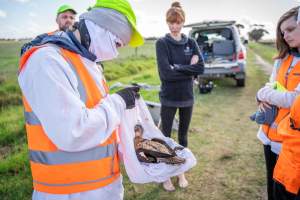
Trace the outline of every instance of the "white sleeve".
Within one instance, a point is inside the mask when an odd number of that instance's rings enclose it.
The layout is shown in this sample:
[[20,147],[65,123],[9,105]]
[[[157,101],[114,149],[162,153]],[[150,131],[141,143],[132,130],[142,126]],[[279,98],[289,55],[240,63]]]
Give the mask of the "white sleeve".
[[20,74],[18,80],[23,94],[29,103],[32,109],[40,121],[47,135],[50,139],[59,149],[67,151],[80,151],[92,148],[104,142],[110,136],[112,132],[120,123],[120,118],[126,106],[122,98],[118,94],[109,95],[101,101],[98,105],[91,109],[87,108],[80,98],[77,88],[78,83],[74,73],[68,64],[54,48],[50,47],[46,47],[41,49],[34,53],[28,61],[24,69]]
[[[296,87],[294,91],[291,91],[285,92],[274,90],[267,82],[266,86],[260,89],[257,94],[257,98],[261,101],[263,101],[276,106],[279,107],[285,108],[289,108],[292,104],[296,96],[300,94],[300,84]],[[276,59],[274,63],[274,65],[272,73],[269,79],[270,83],[274,83],[276,80],[279,69],[282,63],[282,59]]]
[[294,91],[288,91],[286,92],[278,91],[269,86],[266,86],[262,88],[258,91],[257,96],[258,100],[274,105],[278,107],[284,108],[288,108],[291,107],[292,103],[293,103],[296,96],[300,94],[300,84],[298,84]]

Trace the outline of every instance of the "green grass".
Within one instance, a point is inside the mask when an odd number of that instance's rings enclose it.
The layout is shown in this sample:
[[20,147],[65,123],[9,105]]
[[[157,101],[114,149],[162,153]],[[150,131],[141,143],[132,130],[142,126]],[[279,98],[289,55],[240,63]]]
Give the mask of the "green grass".
[[265,60],[271,64],[273,64],[274,59],[273,58],[277,55],[276,48],[274,46],[262,44],[260,43],[251,42],[250,41],[249,46],[255,53],[259,55]]
[[[254,98],[254,94],[266,79],[266,76],[262,75],[260,70],[253,65],[253,53],[248,55],[247,83],[245,88],[235,88],[233,80],[228,80],[219,82],[218,87],[209,95],[199,96],[194,112],[192,126],[197,131],[191,138],[191,149],[201,148],[197,153],[200,160],[200,165],[196,170],[201,176],[196,177],[195,183],[199,182],[203,183],[201,188],[197,195],[200,199],[260,199],[262,187],[264,184],[264,173],[262,151],[261,146],[256,138],[257,126],[249,121],[249,116],[256,108]],[[205,141],[204,144],[198,144],[197,137],[199,141]],[[193,189],[197,192],[197,186]]]
[[20,48],[22,44],[21,42],[0,42],[0,109],[2,109],[10,105],[20,105],[21,101],[20,90],[17,84],[17,73],[19,58],[18,59],[19,55]]
[[23,107],[21,106],[10,106],[5,109],[1,112],[0,113],[0,131],[1,129],[0,136],[0,147],[3,146],[12,146],[16,144],[14,143],[20,143],[20,140],[24,141],[25,135],[24,126]]
[[[191,185],[186,189],[178,189],[174,192],[170,193],[163,191],[160,185],[155,183],[140,185],[130,183],[123,168],[125,195],[125,200],[165,200],[169,199],[180,200],[199,200],[203,199],[216,200],[233,200],[242,199],[248,200],[261,199],[265,186],[265,176],[262,146],[256,138],[257,125],[250,121],[248,117],[256,108],[254,97],[257,90],[266,82],[267,78],[255,64],[253,52],[249,51],[246,84],[245,88],[235,88],[235,81],[230,79],[220,80],[214,83],[218,86],[209,94],[201,96],[195,88],[195,102],[193,116],[189,134],[189,146],[197,158],[199,164],[186,174]],[[23,110],[22,106],[7,103],[3,105],[0,111],[0,199],[11,199],[26,200],[31,198],[32,187],[30,169],[28,161],[26,138],[24,129]],[[153,41],[145,44],[145,46],[138,49],[137,57],[134,50],[126,48],[121,50],[120,59],[113,62],[104,62],[105,73],[109,80],[109,85],[119,82],[125,83],[140,82],[155,85],[159,85],[159,79],[157,71]],[[0,72],[5,78],[0,84],[0,99],[10,102],[10,95],[20,97],[20,91],[17,86],[16,78],[18,49],[21,44],[0,43]],[[141,91],[143,96],[146,100],[158,101],[158,91]],[[7,59],[11,62],[8,68],[5,63],[9,63]],[[6,48],[10,50],[3,54]],[[175,132],[172,137],[176,138]]]
[[105,72],[105,74],[107,81],[112,81],[117,80],[121,78],[127,77],[130,75],[140,74],[144,71],[150,68],[152,68],[156,65],[153,58],[143,56],[135,57],[131,56],[133,57],[129,57],[126,59],[119,59],[115,61],[111,61],[103,63]]
[[126,47],[124,48],[120,48],[119,53],[120,51],[119,59],[126,58],[134,56],[148,57],[152,57],[152,59],[155,55],[155,50],[154,41],[150,40],[151,41],[146,41],[144,45],[140,47],[136,48],[130,48]]
[[[185,190],[179,189],[172,193],[164,192],[159,185],[155,184],[139,185],[135,185],[126,181],[125,187],[127,192],[126,199],[131,200],[136,199],[140,200],[153,199],[168,200],[166,199],[187,200],[210,199],[214,200],[261,199],[262,197],[265,184],[264,163],[262,153],[262,146],[256,137],[257,125],[249,121],[249,117],[256,108],[254,97],[257,89],[261,87],[267,78],[254,64],[254,55],[250,52],[248,56],[248,67],[247,71],[248,75],[245,88],[236,88],[233,80],[228,79],[215,82],[217,86],[210,95],[199,95],[197,90],[195,90],[196,103],[194,107],[194,111],[189,136],[189,146],[196,156],[198,160],[198,165],[186,174],[191,185]],[[173,136],[177,137],[174,132]]]

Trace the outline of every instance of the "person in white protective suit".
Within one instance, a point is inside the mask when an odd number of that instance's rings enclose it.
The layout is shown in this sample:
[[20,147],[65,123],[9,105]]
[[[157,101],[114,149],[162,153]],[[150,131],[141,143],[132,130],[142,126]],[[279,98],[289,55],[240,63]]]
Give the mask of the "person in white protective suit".
[[45,200],[65,200],[70,199],[93,200],[99,199],[104,200],[118,200],[123,199],[122,175],[120,173],[118,149],[118,128],[120,124],[122,114],[127,109],[134,108],[138,90],[137,86],[123,89],[114,94],[110,94],[101,68],[96,62],[115,59],[118,54],[118,48],[128,44],[135,47],[143,44],[143,39],[136,28],[136,17],[129,3],[125,0],[98,0],[92,9],[81,15],[76,31],[58,32],[52,35],[45,35],[29,45],[22,49],[18,80],[22,92],[25,111],[25,118],[31,169],[34,189],[32,199]]

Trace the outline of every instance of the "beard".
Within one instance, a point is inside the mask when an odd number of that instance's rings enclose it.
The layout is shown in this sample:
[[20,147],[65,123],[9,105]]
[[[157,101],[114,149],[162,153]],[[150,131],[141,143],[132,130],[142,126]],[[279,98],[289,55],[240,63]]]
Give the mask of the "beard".
[[71,23],[67,23],[67,24],[61,26],[58,28],[62,31],[72,30],[72,26],[73,27]]

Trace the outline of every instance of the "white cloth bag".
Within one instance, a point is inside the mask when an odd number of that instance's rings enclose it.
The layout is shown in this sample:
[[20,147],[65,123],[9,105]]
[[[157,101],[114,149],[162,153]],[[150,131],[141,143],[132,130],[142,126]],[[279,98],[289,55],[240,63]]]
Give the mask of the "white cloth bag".
[[163,182],[171,177],[176,176],[183,173],[187,171],[196,165],[197,161],[193,154],[190,150],[186,148],[180,151],[176,151],[177,155],[181,157],[186,159],[186,162],[184,164],[176,165],[171,165],[163,163],[151,164],[153,163],[143,163],[138,160],[136,154],[134,147],[134,138],[135,136],[134,127],[138,122],[143,126],[144,130],[143,138],[147,139],[158,138],[162,139],[172,148],[179,145],[172,139],[164,136],[161,132],[155,125],[146,104],[142,98],[136,101],[136,106],[134,109],[126,110],[121,121],[120,131],[119,133],[120,141],[119,150],[123,160],[127,174],[131,182],[136,183]]

